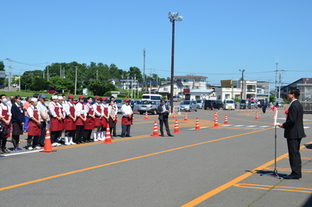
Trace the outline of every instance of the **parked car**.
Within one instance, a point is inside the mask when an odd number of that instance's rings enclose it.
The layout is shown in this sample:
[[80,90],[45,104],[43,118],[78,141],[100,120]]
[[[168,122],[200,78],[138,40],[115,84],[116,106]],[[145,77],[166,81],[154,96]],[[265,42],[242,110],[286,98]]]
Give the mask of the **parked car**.
[[117,106],[118,110],[117,114],[118,113],[121,113],[121,108],[123,104],[123,100],[119,99],[115,99],[115,102]]
[[197,105],[196,101],[189,100],[186,100],[182,101],[179,105],[179,110],[182,111],[182,110],[191,112],[193,110],[197,111]]
[[54,90],[47,90],[47,93],[53,94],[57,94],[60,93]]
[[157,108],[160,104],[160,101],[154,101],[144,100],[146,101],[142,101],[140,105],[139,103],[138,112],[141,114],[145,113],[147,111],[149,113],[155,114],[156,116],[157,112]]
[[251,100],[250,103],[250,108],[258,108],[258,100]]
[[181,100],[180,96],[173,96],[173,102],[180,102]]
[[225,99],[224,101],[224,105],[223,109],[226,110],[235,110],[235,101],[232,99]]
[[242,99],[240,103],[240,109],[250,109],[251,108],[250,101],[249,99]]
[[142,101],[140,100],[135,100],[131,101],[133,102],[133,108],[132,109],[134,113],[139,111],[138,110],[138,109]]
[[204,109],[206,110],[209,109],[213,110],[214,109],[218,109],[218,110],[223,107],[223,103],[221,101],[211,100],[206,100],[204,105]]
[[165,105],[166,105],[170,106],[170,100],[165,100]]
[[197,99],[196,102],[197,104],[197,108],[201,109],[204,108],[205,99]]

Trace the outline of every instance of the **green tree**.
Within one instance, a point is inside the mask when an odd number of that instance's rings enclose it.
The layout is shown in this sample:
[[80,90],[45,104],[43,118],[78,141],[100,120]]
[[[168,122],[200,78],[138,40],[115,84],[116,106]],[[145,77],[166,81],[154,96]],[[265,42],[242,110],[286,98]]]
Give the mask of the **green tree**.
[[49,88],[49,82],[46,80],[45,79],[36,77],[37,78],[34,78],[30,86],[29,87],[30,90],[39,91],[44,90],[48,90]]
[[22,76],[21,77],[21,86],[20,86],[22,90],[26,90],[29,89],[29,88],[32,83],[32,77],[28,75],[24,75]]
[[89,90],[93,92],[94,95],[97,95],[102,96],[108,92],[116,90],[115,86],[111,84],[106,82],[102,82],[98,80],[93,80],[90,84],[88,88]]
[[130,78],[134,78],[134,77],[140,82],[142,82],[143,81],[142,74],[139,68],[137,67],[130,67],[128,74],[129,74]]
[[59,76],[55,76],[50,79],[50,89],[52,89],[62,93],[62,92],[66,93],[70,93],[74,91],[74,83],[73,81],[66,78],[60,78]]

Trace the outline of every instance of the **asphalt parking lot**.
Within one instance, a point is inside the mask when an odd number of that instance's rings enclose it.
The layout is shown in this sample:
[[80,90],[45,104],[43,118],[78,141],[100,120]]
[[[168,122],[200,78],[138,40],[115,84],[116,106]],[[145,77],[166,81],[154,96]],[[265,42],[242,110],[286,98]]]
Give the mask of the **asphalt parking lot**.
[[[172,133],[177,119],[180,133],[175,133],[173,137],[152,137],[154,123],[158,115],[149,115],[147,121],[144,115],[135,114],[130,138],[113,138],[113,144],[103,144],[103,141],[76,145],[56,147],[57,153],[41,153],[24,150],[19,153],[6,154],[0,157],[1,167],[1,174],[0,192],[1,206],[75,206],[141,207],[167,206],[231,206],[251,206],[255,207],[272,206],[296,206],[305,207],[312,206],[312,142],[311,137],[312,115],[304,115],[304,123],[307,136],[302,142],[301,152],[303,167],[303,177],[299,180],[284,180],[271,175],[260,175],[274,170],[274,140],[275,130],[273,126],[273,113],[269,111],[265,114],[259,113],[259,119],[256,119],[256,110],[229,111],[223,110],[218,110],[218,127],[214,121],[215,111],[206,110],[188,113],[188,121],[184,121],[185,113],[177,114],[175,118],[170,118],[170,126]],[[290,170],[288,161],[286,141],[283,137],[283,129],[277,129],[277,157],[276,168],[279,173],[289,174]],[[283,122],[286,116],[280,108],[278,118],[278,122]],[[197,116],[199,121],[200,130],[195,130]],[[23,135],[20,146],[24,147],[26,135]],[[120,134],[120,121],[117,126],[117,134]],[[223,124],[227,113],[228,124]]]

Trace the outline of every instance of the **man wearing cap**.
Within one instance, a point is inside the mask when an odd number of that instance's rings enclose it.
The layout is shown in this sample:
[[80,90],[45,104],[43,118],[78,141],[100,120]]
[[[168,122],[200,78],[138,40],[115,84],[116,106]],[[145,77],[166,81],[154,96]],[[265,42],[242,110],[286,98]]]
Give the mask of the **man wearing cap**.
[[94,110],[92,106],[92,97],[88,97],[87,99],[87,103],[85,107],[86,107],[86,115],[87,113],[86,120],[84,126],[84,132],[83,137],[86,143],[90,142],[91,140],[90,141],[92,130],[93,130],[95,126],[94,125],[95,114]]
[[29,119],[28,133],[27,144],[28,150],[36,149],[40,149],[42,147],[37,146],[38,144],[38,139],[41,134],[40,126],[41,124],[41,118],[40,113],[37,107],[37,102],[38,102],[37,98],[33,98],[35,97],[31,98],[31,105],[32,106],[28,107],[27,111]]
[[93,141],[100,141],[101,139],[101,133],[102,123],[103,113],[102,108],[101,99],[98,95],[97,97],[96,95],[95,100],[96,101],[92,106],[95,113],[94,124]]
[[73,95],[69,95],[68,97],[68,101],[65,101],[64,108],[65,114],[66,116],[64,121],[65,137],[65,145],[72,145],[77,144],[73,142],[73,138],[75,137],[76,129],[76,123],[75,125],[76,117],[76,111],[75,106],[73,103],[74,97]]
[[75,143],[79,144],[85,142],[82,139],[84,131],[84,124],[86,120],[86,115],[85,106],[83,102],[84,102],[84,96],[82,95],[79,96],[79,101],[76,105],[76,136],[74,140]]
[[121,108],[122,116],[122,130],[121,137],[131,137],[130,134],[130,127],[132,123],[132,118],[133,112],[130,105],[129,104],[130,100],[128,99],[124,99],[124,103]]
[[49,105],[50,117],[50,123],[51,139],[52,145],[53,147],[62,145],[58,143],[57,140],[58,137],[61,136],[61,133],[63,129],[63,125],[62,120],[63,116],[61,111],[60,106],[58,103],[58,97],[57,95],[53,95],[52,97],[52,101]]
[[46,131],[47,123],[49,116],[49,110],[46,104],[45,103],[47,96],[43,94],[39,95],[39,100],[37,106],[38,109],[40,113],[41,121],[40,130],[41,128],[41,135],[39,136],[38,145],[39,146],[44,147]]

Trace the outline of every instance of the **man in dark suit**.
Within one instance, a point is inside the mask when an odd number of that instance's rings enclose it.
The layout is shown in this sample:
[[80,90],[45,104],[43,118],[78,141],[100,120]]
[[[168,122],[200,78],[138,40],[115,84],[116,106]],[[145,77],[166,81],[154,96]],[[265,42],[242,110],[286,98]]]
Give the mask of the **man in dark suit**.
[[306,137],[303,126],[303,107],[297,99],[299,98],[300,92],[299,90],[294,88],[289,91],[287,95],[287,99],[291,102],[287,111],[286,112],[287,115],[286,122],[278,125],[280,127],[285,129],[284,136],[287,140],[288,151],[289,155],[289,160],[292,171],[290,175],[285,176],[284,179],[298,179],[302,177],[301,170],[302,165],[301,160],[300,151],[300,143],[302,138]]
[[159,118],[160,128],[161,135],[159,136],[164,136],[163,127],[163,125],[164,123],[168,136],[173,137],[173,136],[170,132],[170,131],[168,123],[169,110],[169,106],[164,103],[166,102],[162,99],[161,98],[161,102],[160,104],[157,108],[157,113],[159,114]]

